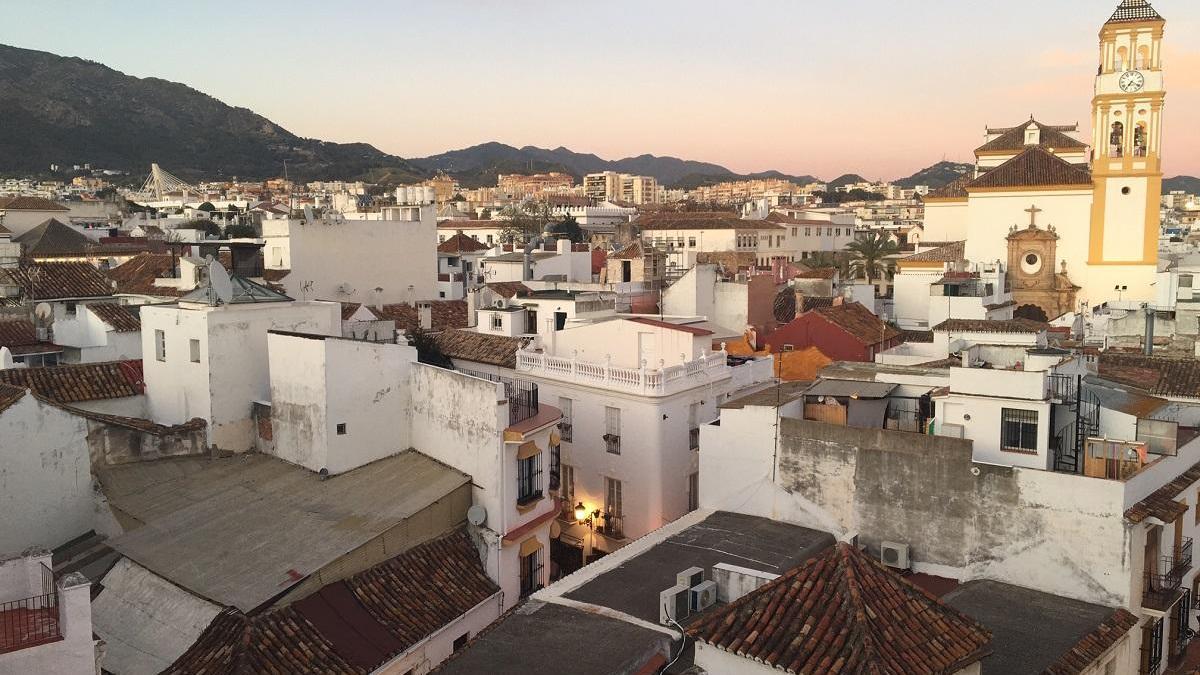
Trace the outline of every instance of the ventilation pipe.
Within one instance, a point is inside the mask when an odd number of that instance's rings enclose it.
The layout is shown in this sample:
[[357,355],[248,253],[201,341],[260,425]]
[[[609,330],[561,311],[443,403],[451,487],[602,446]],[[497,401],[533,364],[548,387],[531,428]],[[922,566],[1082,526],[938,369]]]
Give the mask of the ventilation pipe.
[[1155,309],[1147,303],[1143,305],[1143,309],[1145,316],[1144,354],[1147,356],[1153,356],[1154,325],[1155,319]]

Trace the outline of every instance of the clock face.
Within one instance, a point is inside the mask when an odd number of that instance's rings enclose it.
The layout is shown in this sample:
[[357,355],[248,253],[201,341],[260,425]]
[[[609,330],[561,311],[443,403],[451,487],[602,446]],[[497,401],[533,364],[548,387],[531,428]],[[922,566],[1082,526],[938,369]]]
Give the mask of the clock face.
[[1137,71],[1127,71],[1120,76],[1119,85],[1122,91],[1129,92],[1135,92],[1139,91],[1144,87],[1145,81],[1143,74]]

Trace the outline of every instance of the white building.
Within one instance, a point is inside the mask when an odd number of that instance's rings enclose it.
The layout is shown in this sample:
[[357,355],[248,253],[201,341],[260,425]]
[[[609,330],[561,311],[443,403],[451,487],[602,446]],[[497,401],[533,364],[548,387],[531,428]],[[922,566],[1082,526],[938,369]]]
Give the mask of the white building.
[[225,450],[245,451],[254,447],[254,424],[251,411],[254,402],[269,399],[267,332],[272,329],[341,335],[341,308],[336,302],[296,301],[252,282],[234,277],[234,297],[225,305],[212,299],[207,285],[180,298],[176,304],[148,306],[141,308],[143,361],[149,417],[161,424],[178,424],[196,417],[207,421],[209,443]]
[[737,253],[754,265],[769,266],[775,261],[791,261],[800,257],[788,241],[788,232],[783,226],[764,220],[744,220],[731,213],[717,212],[661,212],[641,216],[634,223],[640,230],[643,243],[667,252],[667,267],[681,272],[694,266],[700,253]]
[[273,455],[327,476],[341,474],[411,447],[472,477],[473,501],[482,514],[474,532],[486,549],[483,566],[504,592],[505,609],[549,582],[550,524],[559,511],[552,493],[558,490],[558,409],[539,401],[537,387],[527,382],[491,380],[418,363],[415,347],[370,343],[323,335],[273,331],[268,338],[271,373],[270,395]]
[[[553,280],[569,282],[591,282],[593,278],[591,269],[592,259],[590,250],[582,250],[576,251],[568,239],[558,239],[555,250],[535,250],[530,253],[532,280]],[[521,281],[525,280],[525,253],[519,249],[512,252],[504,252],[497,247],[479,261],[480,272],[486,283]]]
[[589,560],[594,547],[608,552],[696,508],[698,426],[717,417],[717,406],[732,392],[758,385],[772,377],[770,358],[730,367],[724,351],[712,351],[712,330],[640,317],[623,317],[559,330],[517,353],[516,375],[537,382],[540,399],[555,405],[562,411],[563,471],[562,499],[569,505],[583,504],[589,513],[599,509],[604,525],[590,538],[571,521],[562,528],[580,543],[583,560]]
[[71,574],[56,580],[51,569],[51,553],[46,549],[31,548],[20,554],[0,556],[0,624],[3,628],[3,644],[0,648],[0,673],[38,673],[70,675],[94,675],[101,671],[103,647],[93,638],[90,597],[90,583],[79,574]]
[[287,226],[286,244],[273,228],[271,236],[265,236],[267,267],[282,269],[285,261],[291,271],[282,281],[287,293],[296,299],[320,298],[339,301],[395,303],[437,298],[436,226],[433,207],[394,207],[383,211],[384,219],[355,220],[335,217],[315,219],[311,222],[300,220],[276,221]]

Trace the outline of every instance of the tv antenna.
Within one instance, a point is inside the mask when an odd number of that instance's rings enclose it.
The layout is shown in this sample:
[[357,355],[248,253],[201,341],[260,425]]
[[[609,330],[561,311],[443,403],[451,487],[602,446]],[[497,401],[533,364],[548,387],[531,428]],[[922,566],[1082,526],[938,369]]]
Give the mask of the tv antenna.
[[208,265],[209,287],[209,299],[212,306],[220,304],[227,304],[232,300],[233,290],[231,278],[219,261],[211,260]]

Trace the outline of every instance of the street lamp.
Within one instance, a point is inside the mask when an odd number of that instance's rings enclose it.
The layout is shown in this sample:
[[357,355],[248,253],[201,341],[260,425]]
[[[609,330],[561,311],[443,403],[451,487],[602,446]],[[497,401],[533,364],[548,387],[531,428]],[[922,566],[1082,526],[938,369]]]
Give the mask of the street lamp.
[[601,514],[600,510],[596,509],[589,514],[586,508],[582,502],[578,502],[574,509],[574,513],[577,523],[582,524],[586,524],[590,528],[594,527],[593,521],[600,518]]

